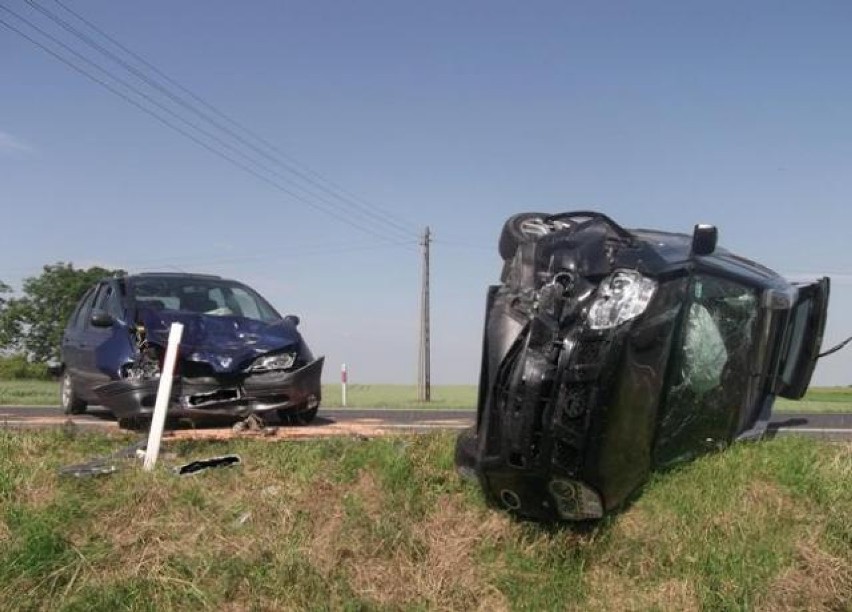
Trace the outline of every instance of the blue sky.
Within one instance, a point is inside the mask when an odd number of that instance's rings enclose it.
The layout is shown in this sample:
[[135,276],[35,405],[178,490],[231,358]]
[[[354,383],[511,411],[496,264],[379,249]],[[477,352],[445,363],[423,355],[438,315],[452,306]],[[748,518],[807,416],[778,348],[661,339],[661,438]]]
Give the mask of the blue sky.
[[[852,192],[852,5],[845,2],[294,2],[122,2],[62,0],[68,6],[297,161],[374,206],[389,210],[408,233],[378,224],[355,208],[326,215],[228,163],[81,76],[0,25],[0,207],[3,213],[0,279],[13,286],[58,260],[139,270],[175,269],[222,274],[251,283],[282,311],[297,313],[314,352],[327,354],[327,379],[335,379],[341,362],[350,363],[352,382],[411,382],[415,381],[420,269],[415,233],[428,223],[433,229],[433,382],[472,383],[477,379],[485,288],[499,277],[496,240],[505,217],[522,210],[600,209],[627,225],[689,232],[696,221],[717,224],[722,245],[797,278],[829,273],[834,281],[826,347],[852,333],[852,259],[849,197]],[[22,0],[0,2],[118,74],[121,69],[93,52]],[[814,382],[852,385],[852,351],[821,362]],[[81,29],[85,28],[53,0],[33,0]],[[1,9],[0,18],[29,33],[29,28]],[[341,216],[372,229],[368,233],[338,220]]]

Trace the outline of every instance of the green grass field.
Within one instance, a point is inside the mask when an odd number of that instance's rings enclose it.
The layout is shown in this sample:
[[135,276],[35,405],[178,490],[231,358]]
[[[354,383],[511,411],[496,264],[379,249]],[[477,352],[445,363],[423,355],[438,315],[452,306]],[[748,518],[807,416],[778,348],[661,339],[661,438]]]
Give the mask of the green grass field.
[[[132,438],[67,431],[0,431],[0,610],[430,610],[848,610],[852,604],[852,447],[793,437],[740,445],[654,478],[630,508],[596,525],[549,527],[519,522],[486,507],[477,486],[459,480],[452,468],[452,434],[360,440],[352,439],[272,443],[261,440],[167,443],[165,463],[153,473],[143,473],[134,461],[113,475],[84,480],[57,476],[57,467],[116,450]],[[242,455],[242,466],[181,478],[170,473],[167,464],[232,452]]]
[[[412,385],[375,385],[349,384],[347,403],[348,407],[428,408],[475,408],[478,390],[472,385],[442,385],[432,387],[432,401],[428,404],[418,402],[416,388]],[[804,400],[794,401],[779,399],[774,408],[780,412],[852,412],[852,387],[817,387],[811,389]],[[58,405],[58,383],[46,381],[0,381],[0,405]],[[323,406],[331,408],[341,406],[340,384],[323,385]]]
[[[416,387],[412,385],[375,385],[349,384],[347,394],[347,406],[355,407],[415,408],[419,407],[442,408],[473,408],[476,402],[476,387],[472,385],[454,385],[436,386],[432,388],[432,398],[429,404],[418,402]],[[0,380],[0,405],[58,405],[59,397],[59,383],[48,381],[10,380]],[[323,407],[341,407],[341,384],[323,385]]]

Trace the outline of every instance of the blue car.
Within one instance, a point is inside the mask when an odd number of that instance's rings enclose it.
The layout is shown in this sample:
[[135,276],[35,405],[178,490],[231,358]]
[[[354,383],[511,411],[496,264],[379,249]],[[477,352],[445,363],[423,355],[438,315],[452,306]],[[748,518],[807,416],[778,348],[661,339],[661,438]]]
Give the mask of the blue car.
[[216,414],[243,418],[253,414],[298,424],[309,423],[317,413],[321,399],[322,357],[315,359],[298,330],[299,318],[293,315],[283,317],[261,296],[245,284],[211,275],[152,273],[104,279],[86,292],[75,309],[64,332],[61,349],[61,405],[67,414],[81,414],[90,403],[109,408],[123,426],[137,425],[153,412],[170,325],[176,322],[184,325],[169,407],[169,416],[192,419]]

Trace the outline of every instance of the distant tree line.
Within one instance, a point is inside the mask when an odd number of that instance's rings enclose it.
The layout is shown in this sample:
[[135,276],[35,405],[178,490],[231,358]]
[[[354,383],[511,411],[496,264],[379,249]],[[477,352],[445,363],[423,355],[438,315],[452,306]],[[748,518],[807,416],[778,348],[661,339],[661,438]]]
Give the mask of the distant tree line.
[[60,262],[43,266],[42,274],[24,279],[20,294],[14,294],[11,287],[0,281],[0,378],[39,378],[47,372],[45,364],[59,361],[60,342],[64,328],[75,306],[87,289],[102,278],[124,273],[124,271],[104,268],[96,266],[85,269],[75,269],[72,263]]

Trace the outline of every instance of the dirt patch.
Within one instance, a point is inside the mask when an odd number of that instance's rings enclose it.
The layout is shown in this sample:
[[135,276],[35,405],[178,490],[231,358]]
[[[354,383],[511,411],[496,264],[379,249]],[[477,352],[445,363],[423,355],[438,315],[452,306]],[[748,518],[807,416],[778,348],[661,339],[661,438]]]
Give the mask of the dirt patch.
[[443,497],[425,521],[414,525],[413,534],[424,546],[424,554],[416,559],[401,549],[390,558],[377,557],[353,560],[349,567],[354,590],[384,605],[426,603],[438,609],[507,610],[507,602],[498,589],[485,581],[479,564],[474,557],[478,545],[485,541],[497,538],[508,528],[508,517],[490,513],[485,517],[480,513],[463,509],[460,504],[448,497]]
[[813,538],[796,545],[795,566],[784,571],[776,578],[768,592],[766,600],[759,606],[759,610],[772,611],[783,611],[806,610],[823,611],[848,610],[852,604],[852,570],[846,562],[822,550]]
[[308,439],[317,439],[333,437],[359,436],[372,437],[390,434],[392,430],[371,423],[353,422],[340,423],[334,422],[316,426],[286,427],[277,427],[271,433],[255,432],[235,432],[230,428],[214,428],[175,430],[168,433],[168,439],[217,440],[222,440],[246,438],[274,441],[279,440]]
[[[319,482],[304,500],[306,510],[314,516],[314,528],[306,554],[316,568],[326,576],[341,572],[348,576],[353,592],[380,605],[392,606],[423,605],[437,609],[505,610],[507,605],[503,595],[485,580],[474,556],[479,545],[485,540],[497,538],[508,526],[509,518],[493,513],[482,513],[464,509],[463,505],[449,497],[442,497],[433,510],[424,520],[400,528],[384,507],[384,494],[371,473],[362,472],[355,483],[344,492],[328,483]],[[344,497],[350,497],[349,511]]]
[[636,581],[622,575],[603,565],[598,565],[590,570],[586,577],[586,584],[589,590],[588,600],[582,604],[582,610],[623,610],[627,611],[654,610],[676,610],[684,612],[696,611],[700,609],[700,602],[692,583],[685,579],[670,579],[648,586],[640,587]]

